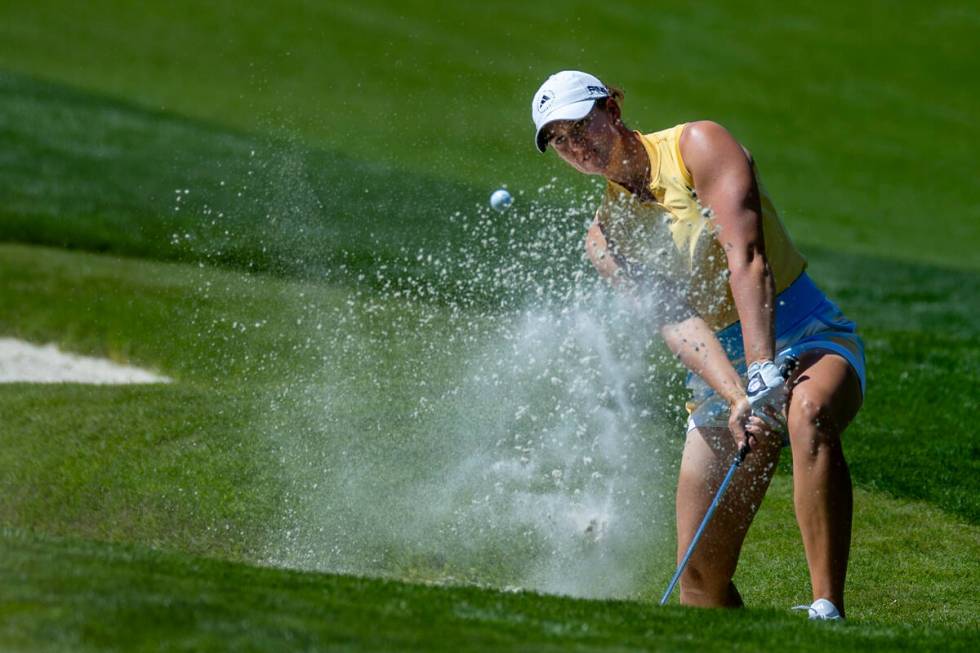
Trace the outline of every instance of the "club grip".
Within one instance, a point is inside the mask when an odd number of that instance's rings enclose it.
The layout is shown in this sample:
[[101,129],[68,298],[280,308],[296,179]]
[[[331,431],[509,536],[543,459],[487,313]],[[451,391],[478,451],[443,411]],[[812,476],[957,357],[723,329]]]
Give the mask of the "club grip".
[[751,449],[747,441],[739,449],[737,453],[736,458],[734,462],[736,466],[740,465],[751,451]]
[[790,355],[784,358],[780,364],[779,369],[780,374],[782,375],[784,379],[788,379],[796,369],[799,363],[799,359],[795,356]]

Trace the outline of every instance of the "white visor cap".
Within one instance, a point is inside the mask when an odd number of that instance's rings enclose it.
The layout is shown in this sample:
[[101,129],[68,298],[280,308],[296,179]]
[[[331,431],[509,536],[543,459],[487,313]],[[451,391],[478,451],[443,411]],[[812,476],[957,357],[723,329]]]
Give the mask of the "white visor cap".
[[549,77],[541,86],[535,94],[532,101],[532,119],[536,127],[535,144],[539,152],[545,152],[547,144],[542,135],[543,128],[549,123],[559,120],[581,120],[592,110],[596,99],[609,97],[609,90],[596,76],[579,71],[561,71]]

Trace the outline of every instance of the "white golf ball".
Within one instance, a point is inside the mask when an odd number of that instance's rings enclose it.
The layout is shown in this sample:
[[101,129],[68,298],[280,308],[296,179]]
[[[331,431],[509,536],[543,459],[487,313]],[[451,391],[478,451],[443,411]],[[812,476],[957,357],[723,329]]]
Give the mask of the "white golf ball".
[[511,206],[513,199],[509,192],[504,189],[498,189],[491,194],[490,199],[490,204],[493,209],[502,212],[506,210]]

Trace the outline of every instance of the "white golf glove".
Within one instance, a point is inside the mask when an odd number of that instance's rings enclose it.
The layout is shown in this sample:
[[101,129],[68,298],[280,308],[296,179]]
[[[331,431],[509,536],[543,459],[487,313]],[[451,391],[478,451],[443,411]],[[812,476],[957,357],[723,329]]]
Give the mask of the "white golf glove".
[[747,382],[746,394],[753,411],[757,415],[774,427],[782,427],[780,423],[773,423],[773,414],[781,414],[787,398],[786,380],[780,368],[771,360],[759,360],[749,365],[747,373]]

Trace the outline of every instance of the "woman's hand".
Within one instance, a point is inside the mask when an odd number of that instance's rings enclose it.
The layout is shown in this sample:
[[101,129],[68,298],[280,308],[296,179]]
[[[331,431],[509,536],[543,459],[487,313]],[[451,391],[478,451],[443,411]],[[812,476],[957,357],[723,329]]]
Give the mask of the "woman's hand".
[[587,231],[585,247],[588,257],[599,274],[616,287],[624,282],[624,272],[610,251],[597,217]]
[[756,443],[754,438],[747,432],[746,427],[751,416],[752,408],[747,398],[744,394],[731,404],[728,426],[736,443],[737,448],[741,449],[744,444],[748,443],[750,448],[754,448]]
[[774,432],[764,419],[752,413],[752,407],[746,396],[742,395],[731,404],[731,410],[728,425],[739,450],[747,442],[750,449],[755,449],[761,439],[770,436]]

